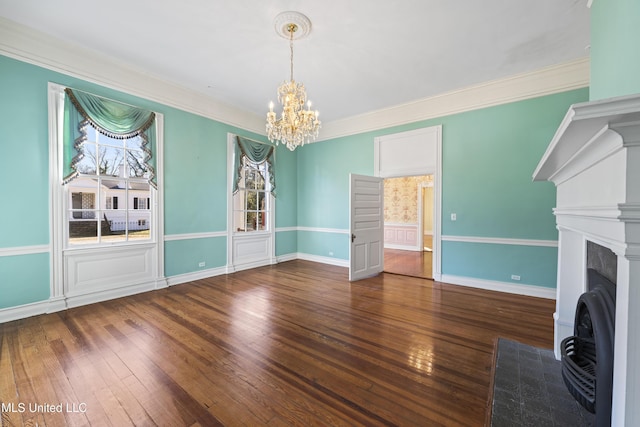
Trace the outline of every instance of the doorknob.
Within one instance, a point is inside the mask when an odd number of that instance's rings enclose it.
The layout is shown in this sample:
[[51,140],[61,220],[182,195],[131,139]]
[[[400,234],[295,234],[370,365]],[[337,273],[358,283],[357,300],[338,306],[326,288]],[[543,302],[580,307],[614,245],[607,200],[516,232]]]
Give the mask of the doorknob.
[[355,234],[352,233],[351,236],[351,242],[353,243],[356,238]]

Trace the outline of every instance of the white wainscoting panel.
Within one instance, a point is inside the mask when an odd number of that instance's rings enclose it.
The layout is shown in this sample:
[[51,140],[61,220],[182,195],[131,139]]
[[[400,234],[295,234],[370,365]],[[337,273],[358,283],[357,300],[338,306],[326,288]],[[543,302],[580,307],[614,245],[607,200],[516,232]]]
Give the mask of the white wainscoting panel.
[[233,252],[232,257],[234,270],[240,270],[254,267],[262,265],[266,265],[277,262],[272,257],[272,252],[273,238],[271,233],[258,234],[256,233],[248,233],[245,235],[236,233],[233,237]]
[[384,228],[384,244],[385,248],[393,249],[412,250],[417,251],[421,250],[420,246],[419,231],[418,224],[399,224],[385,223]]
[[65,269],[65,296],[68,298],[135,285],[148,282],[153,282],[157,279],[154,274],[154,264],[156,247],[152,244],[150,245],[120,246],[112,248],[89,249],[81,251],[66,251],[64,255]]

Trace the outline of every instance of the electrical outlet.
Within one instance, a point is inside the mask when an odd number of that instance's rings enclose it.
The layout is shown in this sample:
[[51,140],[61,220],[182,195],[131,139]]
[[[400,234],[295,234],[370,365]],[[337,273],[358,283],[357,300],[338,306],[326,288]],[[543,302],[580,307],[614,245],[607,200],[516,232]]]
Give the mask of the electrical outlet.
[[511,279],[513,280],[520,281],[521,277],[518,275],[511,275]]
[[201,263],[200,261],[198,265],[200,268],[205,267],[206,263],[207,262],[202,261]]

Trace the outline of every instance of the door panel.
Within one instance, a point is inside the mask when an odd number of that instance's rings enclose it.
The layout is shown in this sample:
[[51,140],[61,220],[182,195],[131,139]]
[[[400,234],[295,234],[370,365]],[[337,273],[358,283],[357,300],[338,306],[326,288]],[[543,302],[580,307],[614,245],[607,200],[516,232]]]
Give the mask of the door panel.
[[351,237],[350,250],[350,261],[349,280],[352,281],[377,275],[383,270],[384,229],[383,206],[383,178],[351,174],[350,179],[350,233]]

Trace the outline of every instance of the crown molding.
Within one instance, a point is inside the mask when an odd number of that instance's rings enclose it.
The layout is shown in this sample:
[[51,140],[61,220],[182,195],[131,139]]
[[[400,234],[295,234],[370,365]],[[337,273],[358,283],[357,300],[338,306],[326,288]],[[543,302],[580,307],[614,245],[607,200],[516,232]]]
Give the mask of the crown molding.
[[145,71],[133,68],[129,64],[103,54],[59,39],[55,39],[39,31],[0,17],[0,54],[57,72],[146,99],[260,134],[265,134],[263,117],[220,102],[191,90],[166,81]]
[[319,141],[362,133],[416,122],[537,97],[588,87],[590,80],[590,61],[587,56],[573,61],[472,86],[415,101],[368,113],[326,123],[321,130]]

